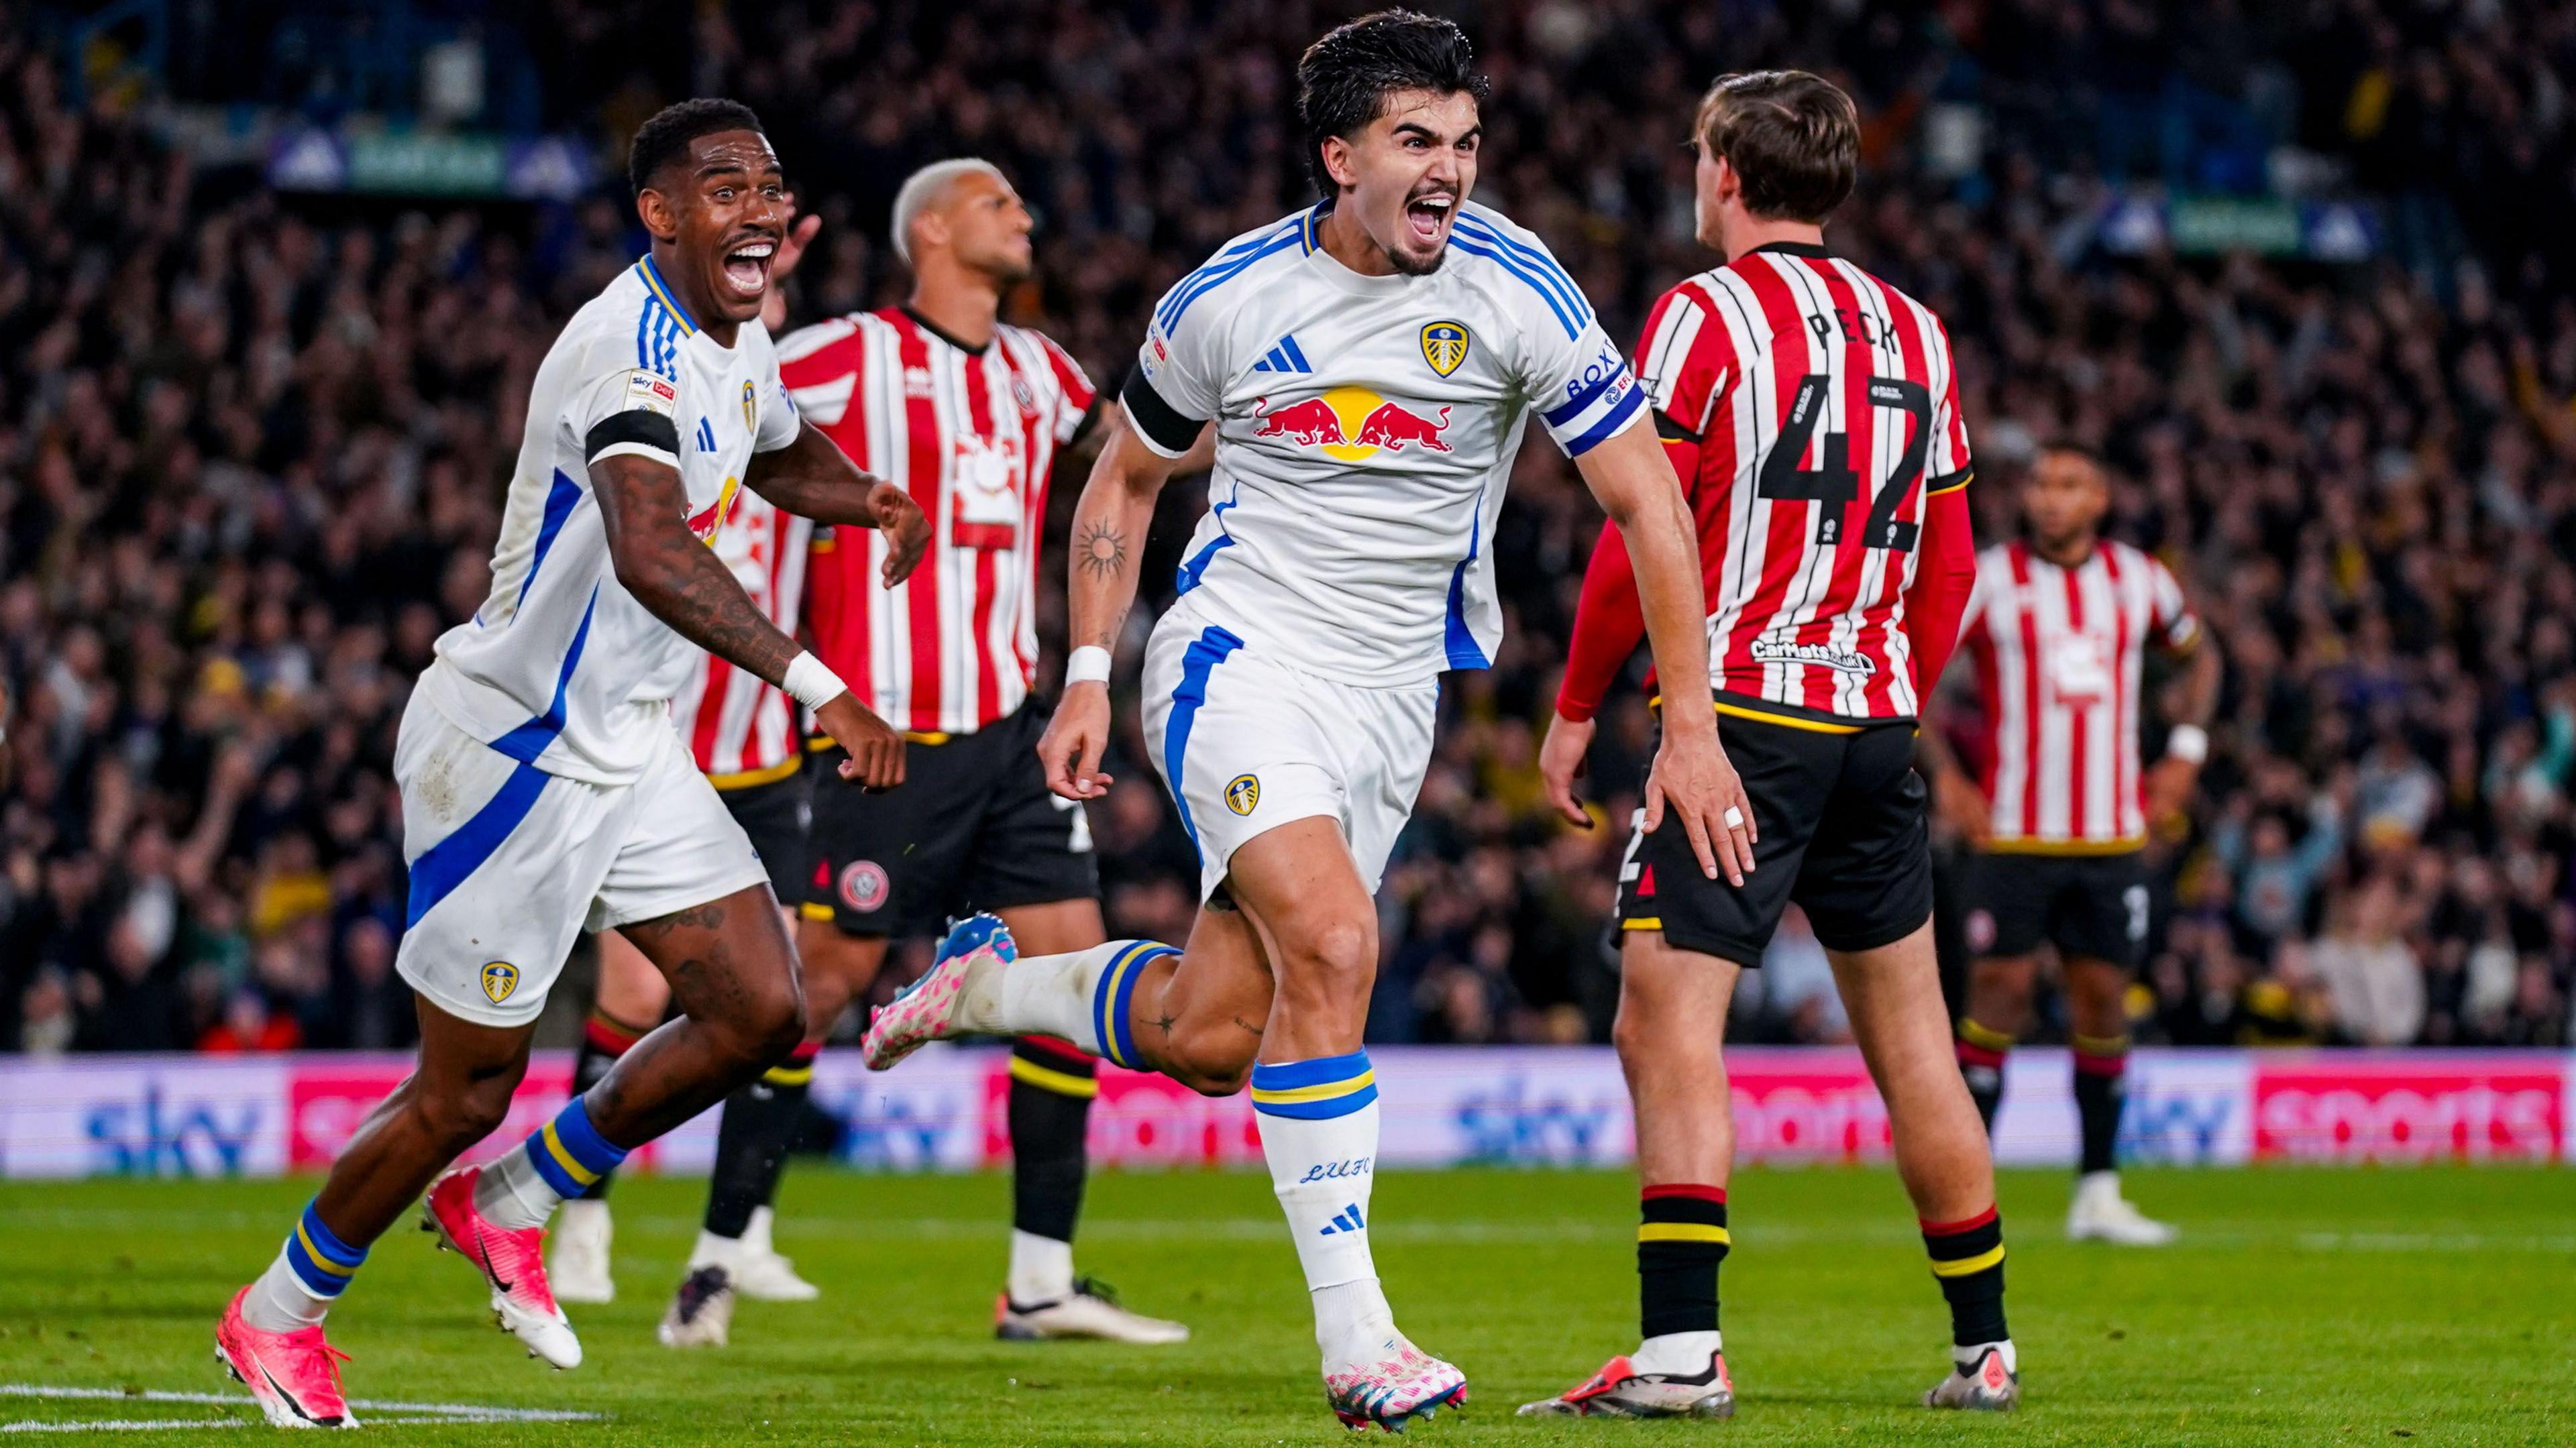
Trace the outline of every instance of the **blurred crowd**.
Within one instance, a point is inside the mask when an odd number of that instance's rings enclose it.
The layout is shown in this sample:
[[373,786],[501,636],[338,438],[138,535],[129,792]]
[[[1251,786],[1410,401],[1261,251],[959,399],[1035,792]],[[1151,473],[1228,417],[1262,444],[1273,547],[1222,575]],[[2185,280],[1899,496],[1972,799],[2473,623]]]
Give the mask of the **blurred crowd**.
[[[1798,63],[1841,79],[1865,113],[1864,185],[1828,238],[1948,319],[1976,452],[1981,539],[2011,535],[2015,481],[2038,440],[2067,435],[2101,447],[2121,479],[2115,529],[2176,567],[2226,654],[2226,690],[2199,799],[2160,830],[2153,961],[2134,997],[2143,1041],[2563,1044],[2576,972],[2576,281],[2562,238],[2576,219],[2576,4],[2342,0],[2273,7],[2022,0],[1920,5],[1496,1],[1462,8],[1494,83],[1478,194],[1544,235],[1617,332],[1631,335],[1658,291],[1712,261],[1691,243],[1688,116],[1718,71]],[[642,246],[622,194],[549,208],[282,199],[242,169],[191,163],[134,104],[70,102],[58,58],[0,28],[0,555],[0,681],[11,703],[0,797],[0,1049],[267,1049],[408,1044],[410,995],[391,969],[406,888],[389,764],[400,707],[438,632],[479,602],[531,375],[560,321]],[[1010,305],[1113,384],[1159,291],[1225,239],[1309,200],[1292,109],[1295,53],[1348,7],[1001,0],[738,6],[570,0],[520,20],[552,122],[597,134],[607,155],[659,100],[720,91],[759,108],[824,239],[791,287],[799,321],[901,297],[883,223],[895,184],[924,160],[978,152],[1004,165],[1041,214],[1040,274]],[[1552,447],[1531,444],[1493,546],[1511,628],[1494,670],[1449,678],[1437,758],[1380,900],[1385,955],[1370,1038],[1443,1042],[1601,1040],[1616,993],[1611,886],[1652,741],[1636,690],[1616,696],[1590,760],[1593,830],[1553,822],[1534,765],[1598,512]],[[2256,189],[2294,183],[2353,187],[2387,207],[2387,253],[2360,264],[2105,254],[2092,227],[2117,186]],[[1095,820],[1114,931],[1178,937],[1194,903],[1193,858],[1132,735]],[[1794,917],[1741,996],[1733,1030],[1748,1040],[1836,1040],[1843,1030],[1820,949]],[[1167,577],[1204,494],[1176,486],[1157,521],[1146,577]],[[1056,479],[1058,533],[1077,481]]]

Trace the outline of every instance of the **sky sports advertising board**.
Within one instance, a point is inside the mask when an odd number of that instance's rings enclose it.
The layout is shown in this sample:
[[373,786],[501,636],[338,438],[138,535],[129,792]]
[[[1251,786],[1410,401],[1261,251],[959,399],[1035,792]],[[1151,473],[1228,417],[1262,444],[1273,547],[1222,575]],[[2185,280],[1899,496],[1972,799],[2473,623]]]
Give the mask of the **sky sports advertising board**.
[[[2129,1162],[2218,1166],[2265,1161],[2356,1163],[2570,1161],[2576,1054],[2526,1051],[2252,1051],[2140,1049],[2131,1055],[2121,1154]],[[0,1177],[267,1175],[327,1166],[365,1116],[413,1067],[407,1054],[309,1053],[258,1057],[110,1056],[0,1061]],[[1389,1048],[1372,1053],[1384,1116],[1383,1161],[1404,1166],[1475,1164],[1618,1166],[1633,1158],[1633,1125],[1617,1060],[1609,1048]],[[927,1048],[899,1075],[870,1075],[851,1052],[830,1052],[818,1062],[812,1101],[843,1122],[842,1161],[868,1170],[959,1171],[1006,1165],[1006,1053],[992,1047]],[[1730,1052],[1740,1160],[1789,1163],[1883,1160],[1889,1154],[1886,1113],[1855,1051],[1839,1048],[1753,1048]],[[1103,1066],[1090,1128],[1093,1162],[1135,1168],[1259,1165],[1261,1150],[1247,1097],[1205,1098],[1161,1077]],[[2063,1165],[2072,1161],[2078,1132],[2064,1051],[2017,1049],[1994,1145],[2003,1165]],[[505,1149],[561,1107],[569,1092],[570,1053],[539,1052],[505,1122],[478,1154]],[[703,1173],[714,1156],[714,1111],[635,1153],[632,1168]]]

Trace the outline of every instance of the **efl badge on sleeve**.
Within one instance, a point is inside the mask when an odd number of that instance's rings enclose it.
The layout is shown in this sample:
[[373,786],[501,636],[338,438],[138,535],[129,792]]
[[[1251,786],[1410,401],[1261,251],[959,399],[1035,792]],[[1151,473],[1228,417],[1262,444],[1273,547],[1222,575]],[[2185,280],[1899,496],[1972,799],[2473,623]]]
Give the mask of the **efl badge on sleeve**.
[[1238,815],[1249,816],[1257,806],[1260,795],[1260,786],[1256,776],[1245,774],[1235,778],[1225,787],[1224,798],[1229,808]]
[[488,999],[497,1004],[503,1002],[512,995],[520,978],[519,970],[508,962],[494,961],[488,963],[482,968],[480,978],[481,986]]
[[1453,320],[1442,320],[1425,324],[1420,333],[1421,348],[1426,361],[1435,372],[1444,378],[1453,374],[1464,363],[1470,348],[1470,335],[1463,324]]

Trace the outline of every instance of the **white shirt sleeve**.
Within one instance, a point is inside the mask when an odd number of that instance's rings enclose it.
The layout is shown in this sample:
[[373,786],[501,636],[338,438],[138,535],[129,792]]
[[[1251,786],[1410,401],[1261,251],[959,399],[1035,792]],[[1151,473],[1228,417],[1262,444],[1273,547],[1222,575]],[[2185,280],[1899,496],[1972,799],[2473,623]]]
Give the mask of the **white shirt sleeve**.
[[1500,294],[1511,314],[1520,347],[1519,372],[1524,393],[1550,435],[1569,457],[1577,457],[1645,417],[1644,394],[1615,343],[1606,334],[1582,291],[1536,236],[1489,213],[1470,214],[1456,221],[1452,244],[1490,261],[1507,277]]
[[1139,355],[1121,396],[1138,437],[1159,456],[1176,458],[1188,453],[1204,424],[1220,412],[1227,370],[1225,354],[1226,313],[1220,302],[1202,297],[1204,268],[1183,278],[1157,304]]
[[680,404],[678,382],[660,372],[621,364],[632,360],[615,354],[618,349],[594,348],[586,361],[604,364],[590,382],[575,389],[564,421],[574,437],[580,440],[582,455],[590,465],[616,455],[637,455],[676,469],[680,464],[676,419]]

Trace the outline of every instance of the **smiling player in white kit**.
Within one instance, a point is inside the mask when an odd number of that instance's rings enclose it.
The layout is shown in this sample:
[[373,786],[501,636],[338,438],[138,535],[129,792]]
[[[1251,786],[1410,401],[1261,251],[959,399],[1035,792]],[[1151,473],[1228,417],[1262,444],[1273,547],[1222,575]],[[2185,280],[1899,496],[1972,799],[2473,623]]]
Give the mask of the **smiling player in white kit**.
[[1466,199],[1475,179],[1482,91],[1464,34],[1447,20],[1390,10],[1341,26],[1310,47],[1298,71],[1319,205],[1231,242],[1162,299],[1122,398],[1125,423],[1095,468],[1074,518],[1068,687],[1039,751],[1060,796],[1097,799],[1109,782],[1096,769],[1110,733],[1109,654],[1137,591],[1137,558],[1159,489],[1210,419],[1217,425],[1212,502],[1179,568],[1178,600],[1155,626],[1143,669],[1145,739],[1201,856],[1203,907],[1185,951],[1147,940],[1021,961],[1000,922],[981,916],[953,930],[932,970],[876,1018],[864,1048],[880,1070],[929,1039],[971,1032],[1040,1032],[1216,1095],[1250,1086],[1265,1152],[1310,1288],[1328,1403],[1345,1424],[1394,1427],[1464,1400],[1465,1377],[1397,1331],[1368,1247],[1370,1185],[1378,1138],[1377,1090],[1361,1037],[1378,953],[1372,894],[1428,767],[1443,669],[1485,667],[1501,641],[1501,613],[1487,547],[1527,417],[1535,412],[1636,547],[1648,628],[1670,692],[1695,703],[1656,759],[1648,809],[1681,819],[1711,876],[1750,858],[1748,810],[1712,725],[1695,532],[1624,361],[1572,281],[1531,234]]
[[[906,495],[866,476],[794,414],[758,314],[788,207],[778,163],[750,110],[701,99],[666,108],[637,131],[629,170],[653,248],[573,317],[538,369],[485,605],[443,637],[406,710],[395,755],[411,887],[397,970],[417,992],[422,1037],[417,1070],[362,1124],[265,1273],[236,1293],[217,1326],[218,1356],[277,1426],[355,1426],[321,1322],[376,1240],[426,1187],[422,1226],[477,1267],[500,1326],[557,1369],[579,1364],[582,1347],[548,1285],[541,1244],[548,1215],[644,1143],[683,1123],[787,1054],[805,1031],[795,958],[761,864],[670,725],[669,700],[704,648],[789,691],[850,751],[850,774],[880,789],[901,783],[901,739],[755,607],[707,546],[745,486],[791,512],[889,531],[888,581],[907,573],[929,540],[925,519]],[[668,976],[683,1014],[648,1035],[536,1132],[488,1165],[444,1169],[505,1119],[548,989],[578,933],[616,927]]]

